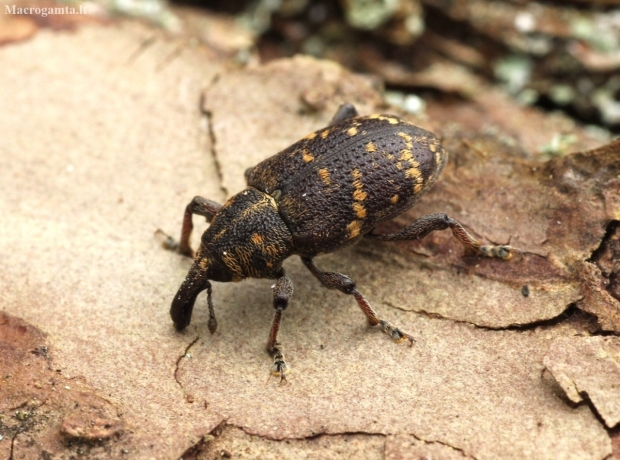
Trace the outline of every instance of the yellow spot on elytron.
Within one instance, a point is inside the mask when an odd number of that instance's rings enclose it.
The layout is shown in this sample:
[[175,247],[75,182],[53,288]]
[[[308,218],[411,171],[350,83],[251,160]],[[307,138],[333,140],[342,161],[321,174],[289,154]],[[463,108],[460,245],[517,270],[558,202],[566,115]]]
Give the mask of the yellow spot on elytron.
[[351,173],[354,179],[353,184],[354,189],[353,196],[354,201],[362,201],[366,199],[367,193],[363,191],[363,185],[361,181],[362,173],[355,167]]
[[388,154],[387,157],[388,160],[391,161],[395,158],[394,157],[392,154]]
[[405,142],[405,148],[408,150],[413,150],[413,140],[411,136],[403,132],[400,132],[396,134],[401,137]]
[[356,127],[354,126],[347,130],[347,134],[350,136],[355,136],[358,132]]
[[410,151],[412,150],[402,150],[401,153],[400,160],[405,161],[411,161],[413,158],[413,153]]
[[437,145],[433,142],[431,143],[429,143],[429,150],[434,153],[437,151]]
[[395,195],[391,197],[390,201],[392,204],[396,204],[399,200],[399,195]]
[[314,160],[314,157],[308,151],[304,149],[302,152],[302,157],[305,162],[308,163]]
[[262,244],[263,240],[262,236],[260,234],[256,233],[252,235],[250,239],[254,244],[258,245]]
[[420,192],[422,188],[423,185],[420,183],[419,183],[414,186],[414,194],[416,194]]
[[360,233],[362,222],[358,220],[353,221],[347,225],[348,238],[351,239],[357,237]]
[[402,163],[400,162],[399,161],[396,165],[396,166],[398,170],[402,170]]
[[205,270],[209,264],[209,260],[205,257],[202,257],[200,260],[199,264],[201,268],[201,269]]
[[317,134],[318,133],[314,132],[309,134],[305,137],[305,139],[310,140],[314,139],[317,135]]
[[365,147],[367,152],[371,153],[376,151],[377,149],[373,142],[368,142]]
[[400,160],[404,161],[408,161],[412,167],[419,167],[419,163],[414,159],[413,150],[413,142],[411,136],[403,132],[400,132],[396,134],[401,137],[405,142],[405,149],[401,150]]
[[410,168],[405,171],[405,175],[407,178],[411,178],[415,179],[416,182],[422,182],[422,176],[420,170],[417,168],[411,167],[413,168]]
[[327,168],[322,168],[318,170],[318,174],[321,179],[324,183],[326,185],[331,185],[331,181],[329,172]]
[[356,214],[357,217],[361,219],[365,217],[366,217],[367,213],[366,210],[362,204],[358,202],[354,202],[353,205],[353,209]]
[[322,131],[320,135],[322,139],[324,139],[330,134],[330,130],[329,129],[325,129],[327,130]]
[[357,189],[357,190],[354,191],[353,196],[354,200],[359,201],[363,201],[366,199],[367,195],[367,193],[362,190]]
[[369,116],[370,119],[378,119],[384,121],[388,121],[388,123],[393,124],[398,124],[401,122],[396,118],[378,114],[374,114]]

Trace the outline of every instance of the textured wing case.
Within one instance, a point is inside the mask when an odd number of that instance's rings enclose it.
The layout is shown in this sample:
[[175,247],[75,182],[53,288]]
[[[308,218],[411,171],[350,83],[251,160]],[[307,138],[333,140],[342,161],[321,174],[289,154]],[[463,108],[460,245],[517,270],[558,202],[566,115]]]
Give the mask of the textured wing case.
[[292,234],[296,251],[300,254],[309,256],[330,252],[357,241],[381,221],[390,219],[410,208],[421,195],[432,186],[446,163],[447,156],[438,139],[431,133],[408,123],[398,117],[385,115],[353,118],[313,133],[274,156],[265,160],[249,171],[247,177],[249,185],[271,195],[276,199],[280,213]]

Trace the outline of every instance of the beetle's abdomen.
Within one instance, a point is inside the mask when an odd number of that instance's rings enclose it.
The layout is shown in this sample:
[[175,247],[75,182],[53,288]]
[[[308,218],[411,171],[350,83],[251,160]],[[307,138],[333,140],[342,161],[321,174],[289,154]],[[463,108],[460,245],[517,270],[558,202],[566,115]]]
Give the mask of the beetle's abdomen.
[[280,213],[292,233],[296,252],[305,255],[329,252],[355,242],[380,222],[392,218],[408,209],[434,183],[445,164],[447,156],[438,139],[431,133],[408,123],[398,117],[382,115],[350,119],[311,134],[285,150],[259,164],[248,173],[248,184],[276,197]]

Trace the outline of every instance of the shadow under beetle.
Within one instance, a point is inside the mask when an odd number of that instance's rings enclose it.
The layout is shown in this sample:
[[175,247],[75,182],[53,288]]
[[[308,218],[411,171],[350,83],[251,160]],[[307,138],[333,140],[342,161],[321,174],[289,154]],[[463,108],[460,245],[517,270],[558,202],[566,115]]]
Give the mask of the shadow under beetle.
[[189,324],[195,300],[201,291],[206,290],[210,318],[207,326],[212,334],[217,327],[211,296],[212,290],[209,280],[222,282],[239,281],[249,277],[277,279],[272,287],[275,315],[268,338],[267,349],[274,361],[272,372],[286,381],[287,366],[277,337],[282,315],[293,292],[293,285],[282,269],[282,262],[291,255],[298,255],[309,270],[324,286],[354,297],[371,326],[378,326],[395,341],[414,340],[412,336],[378,317],[353,280],[340,273],[322,271],[314,265],[313,258],[359,242],[363,238],[387,241],[417,240],[434,231],[449,228],[470,254],[509,259],[516,251],[507,245],[481,245],[455,220],[442,213],[425,215],[396,233],[377,234],[372,231],[379,222],[391,219],[409,209],[436,181],[447,160],[447,154],[436,136],[395,116],[377,115],[359,117],[354,106],[345,103],[339,109],[328,127],[310,134],[291,146],[246,171],[247,188],[228,200],[223,206],[210,200],[197,196],[186,206],[180,243],[169,241],[166,246],[190,257],[195,255],[189,245],[193,214],[204,216],[210,225],[203,235],[193,264],[172,302],[170,313],[176,329],[182,330]]

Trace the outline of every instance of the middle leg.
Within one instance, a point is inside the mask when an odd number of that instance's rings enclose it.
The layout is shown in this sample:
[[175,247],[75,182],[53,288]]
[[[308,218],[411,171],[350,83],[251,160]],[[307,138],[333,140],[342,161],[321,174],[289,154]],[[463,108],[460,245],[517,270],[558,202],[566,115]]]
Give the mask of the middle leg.
[[277,336],[279,331],[282,313],[287,307],[293,292],[293,285],[291,280],[287,277],[283,269],[278,273],[278,278],[273,288],[273,304],[275,311],[274,319],[272,323],[267,346],[267,350],[273,358],[274,362],[272,369],[272,373],[276,376],[280,375],[280,381],[286,381],[286,374],[288,367],[284,359],[281,345],[277,340]]
[[314,264],[311,258],[307,257],[301,257],[303,263],[310,271],[323,285],[329,289],[336,289],[347,295],[352,295],[365,315],[370,326],[379,326],[383,332],[389,335],[394,341],[399,342],[407,340],[412,344],[415,340],[411,335],[393,326],[387,321],[380,319],[367,300],[356,288],[355,282],[348,277],[342,274],[334,272],[324,272],[318,269]]

